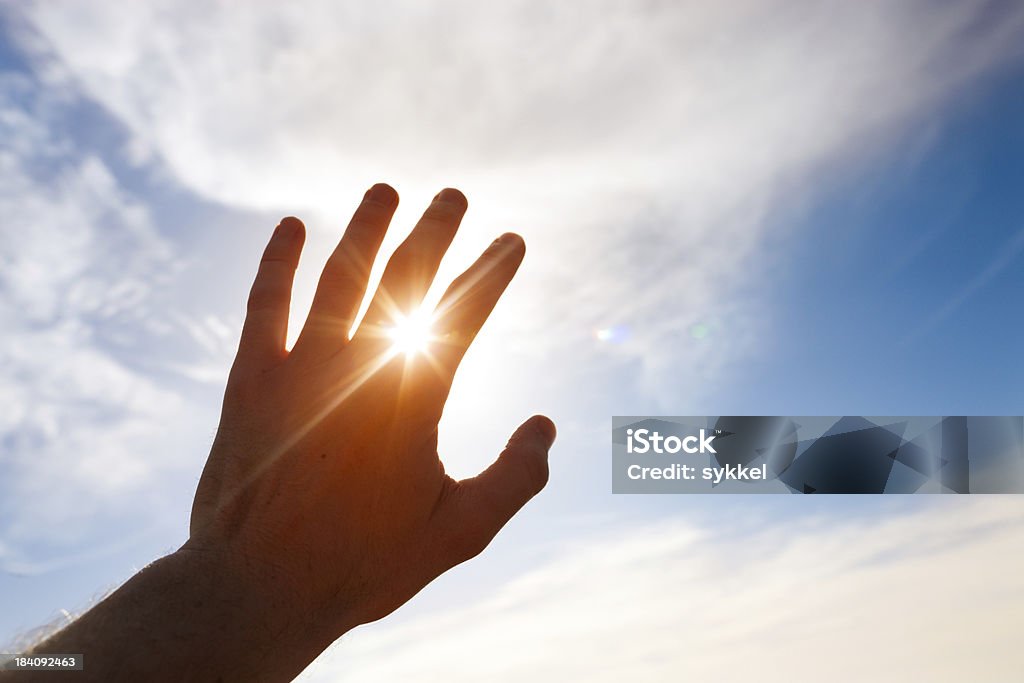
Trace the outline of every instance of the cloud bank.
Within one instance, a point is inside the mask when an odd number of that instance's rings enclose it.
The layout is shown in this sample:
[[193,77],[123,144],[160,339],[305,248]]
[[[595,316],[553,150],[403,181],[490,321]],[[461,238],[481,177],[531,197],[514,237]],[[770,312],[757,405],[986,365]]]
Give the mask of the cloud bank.
[[[551,3],[387,0],[373,3],[38,2],[4,6],[28,68],[0,78],[1,325],[7,334],[0,353],[1,444],[0,569],[26,574],[47,569],[62,546],[91,545],[110,531],[100,521],[143,510],[139,497],[160,492],[212,421],[196,414],[179,382],[147,365],[140,350],[176,334],[202,347],[206,363],[180,365],[181,373],[217,384],[237,324],[207,299],[166,301],[187,255],[174,247],[175,225],[162,225],[149,197],[124,183],[125,176],[162,178],[228,210],[308,214],[314,234],[299,284],[300,302],[310,294],[316,267],[363,188],[377,180],[391,180],[404,195],[396,225],[406,226],[440,185],[459,185],[470,195],[472,210],[442,279],[498,232],[522,231],[531,246],[525,269],[470,356],[446,419],[467,427],[447,443],[458,453],[475,449],[504,415],[548,400],[561,410],[565,468],[580,467],[613,404],[626,412],[697,412],[698,390],[683,399],[675,387],[711,385],[771,331],[773,269],[786,268],[787,220],[852,173],[862,173],[975,92],[986,77],[1021,56],[1024,4],[988,3],[797,1]],[[791,527],[722,538],[700,524],[666,522],[571,547],[564,555],[502,588],[492,599],[436,617],[358,631],[309,672],[312,679],[423,680],[429,671],[446,680],[597,679],[819,679],[874,680],[1008,678],[1023,665],[1012,641],[1023,538],[1017,503],[944,501],[881,523],[807,519]],[[100,109],[125,133],[101,154],[81,140],[93,131],[75,106],[83,100]],[[227,231],[209,263],[235,263],[240,256]]]
[[67,157],[66,140],[47,129],[45,104],[29,83],[10,75],[0,81],[0,119],[5,143],[0,149],[0,212],[4,217],[4,239],[0,241],[0,321],[6,340],[0,350],[0,432],[4,496],[0,505],[0,567],[8,571],[34,571],[34,566],[22,549],[24,544],[52,541],[73,542],[83,530],[82,523],[106,501],[135,490],[160,468],[146,458],[180,408],[177,396],[150,380],[110,352],[119,332],[146,326],[151,287],[159,280],[149,274],[166,271],[169,250],[151,225],[146,207],[120,190],[105,164],[98,157]]
[[[459,184],[473,203],[466,253],[508,227],[521,230],[530,244],[531,289],[511,296],[501,333],[513,347],[544,354],[574,352],[595,367],[637,366],[642,390],[681,410],[669,387],[680,378],[713,378],[771,328],[762,283],[781,254],[769,252],[788,237],[778,218],[814,199],[836,174],[849,169],[951,100],[972,96],[967,84],[1020,55],[1024,8],[1006,3],[853,3],[834,0],[707,2],[598,2],[582,5],[519,0],[504,3],[384,1],[367,5],[343,3],[37,3],[26,14],[41,38],[37,49],[61,60],[84,89],[131,131],[131,155],[139,164],[156,158],[193,191],[233,206],[312,212],[333,232],[367,184],[386,177],[406,195],[406,222],[441,184]],[[592,330],[617,327],[629,333],[602,342],[591,339]]]
[[1024,567],[1024,507],[1012,497],[979,497],[937,500],[910,513],[894,511],[882,519],[842,521],[833,516],[780,517],[741,532],[728,522],[714,528],[678,520],[646,524],[566,547],[556,559],[506,585],[479,603],[395,626],[386,622],[352,632],[312,665],[300,681],[569,681],[802,681],[1015,681],[1024,662],[1017,644],[1020,600],[1019,577]]
[[[220,379],[234,326],[203,300],[156,303],[187,255],[174,249],[174,226],[159,225],[148,199],[118,178],[161,177],[229,210],[309,213],[318,233],[300,279],[299,305],[315,283],[315,266],[361,191],[374,180],[390,179],[406,197],[396,223],[405,227],[439,185],[461,185],[471,197],[472,211],[442,280],[499,231],[523,231],[531,247],[525,270],[469,358],[447,418],[471,426],[451,444],[458,453],[473,447],[484,428],[542,398],[566,416],[568,442],[580,446],[612,406],[629,411],[692,411],[701,394],[680,397],[677,386],[713,386],[738,356],[757,352],[757,339],[771,332],[771,269],[786,267],[784,218],[921,126],[957,101],[971,97],[979,80],[1020,56],[1024,7],[1005,3],[779,1],[701,2],[489,3],[388,1],[364,5],[332,3],[27,3],[4,7],[29,70],[4,74],[1,108],[4,234],[1,314],[7,332],[0,395],[12,409],[0,419],[5,485],[3,535],[7,568],[28,566],[16,548],[39,529],[76,529],[129,491],[155,490],[160,474],[182,464],[166,434],[191,433],[190,447],[202,441],[211,419],[192,415],[178,384],[141,363],[139,351],[160,335],[186,335],[214,358],[209,364],[181,364],[181,373],[206,381]],[[66,130],[92,132],[74,105],[83,100],[101,109],[125,134],[101,155]],[[470,376],[486,377],[474,403],[458,403]],[[210,261],[238,261],[237,245],[224,243]]]

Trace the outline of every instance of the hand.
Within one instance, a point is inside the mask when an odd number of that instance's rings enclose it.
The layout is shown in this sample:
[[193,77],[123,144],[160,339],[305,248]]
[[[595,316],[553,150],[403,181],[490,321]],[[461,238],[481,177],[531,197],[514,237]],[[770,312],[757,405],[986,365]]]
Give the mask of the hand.
[[368,191],[323,271],[307,321],[291,352],[284,349],[292,283],[304,239],[304,225],[296,218],[283,219],[268,243],[252,288],[238,352],[229,377],[220,426],[195,497],[190,538],[182,550],[211,557],[256,599],[272,605],[281,628],[307,629],[328,643],[347,629],[388,615],[441,573],[481,552],[507,521],[547,483],[547,454],[556,434],[548,418],[535,416],[516,430],[503,453],[481,475],[459,482],[446,475],[437,451],[437,427],[458,364],[522,261],[526,246],[517,234],[503,234],[450,286],[435,311],[429,348],[420,354],[396,352],[388,329],[419,308],[468,205],[459,190],[442,190],[389,261],[361,325],[350,339],[348,334],[365,293],[370,270],[399,199],[393,188],[379,183]]

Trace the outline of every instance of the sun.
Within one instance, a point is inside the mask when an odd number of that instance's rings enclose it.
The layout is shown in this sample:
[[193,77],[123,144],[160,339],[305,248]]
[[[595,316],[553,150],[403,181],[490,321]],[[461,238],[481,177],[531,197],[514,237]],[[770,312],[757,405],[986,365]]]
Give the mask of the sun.
[[426,311],[420,310],[407,315],[396,316],[393,326],[386,330],[386,334],[393,342],[391,350],[392,354],[404,353],[408,357],[426,352],[434,337],[432,329],[433,320],[431,315]]

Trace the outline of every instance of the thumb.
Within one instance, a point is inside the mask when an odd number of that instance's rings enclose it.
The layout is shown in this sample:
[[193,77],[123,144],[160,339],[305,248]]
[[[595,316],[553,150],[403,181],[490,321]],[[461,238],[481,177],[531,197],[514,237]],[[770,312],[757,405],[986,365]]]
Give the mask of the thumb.
[[522,424],[512,435],[503,451],[491,465],[477,476],[457,482],[458,495],[453,498],[455,519],[449,518],[449,531],[455,544],[454,550],[461,562],[480,553],[500,530],[531,498],[542,490],[548,481],[548,452],[555,439],[556,431],[554,423],[545,416],[535,415]]

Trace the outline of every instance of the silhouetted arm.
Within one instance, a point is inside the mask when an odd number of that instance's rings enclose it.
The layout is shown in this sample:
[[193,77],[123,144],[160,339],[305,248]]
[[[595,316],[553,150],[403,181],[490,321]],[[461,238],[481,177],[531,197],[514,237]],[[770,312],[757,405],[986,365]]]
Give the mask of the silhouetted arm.
[[[389,261],[362,323],[350,340],[348,335],[364,295],[371,267],[399,199],[388,185],[376,185],[367,193],[323,271],[306,324],[290,353],[285,348],[292,281],[304,240],[304,225],[294,217],[282,220],[268,244],[253,285],[237,355],[229,377],[219,429],[194,500],[190,539],[179,551],[152,564],[71,625],[36,648],[35,652],[84,653],[85,673],[59,674],[80,681],[289,680],[346,630],[390,614],[441,573],[483,551],[495,534],[547,482],[547,453],[556,435],[552,421],[536,415],[518,428],[497,460],[478,476],[459,482],[446,475],[437,451],[437,426],[456,370],[464,354],[518,268],[526,248],[515,234],[502,235],[449,288],[433,313],[431,334],[424,350],[406,354],[395,348],[393,328],[419,307],[466,210],[466,198],[456,190],[442,190]],[[32,680],[45,677],[17,671],[9,680]]]

